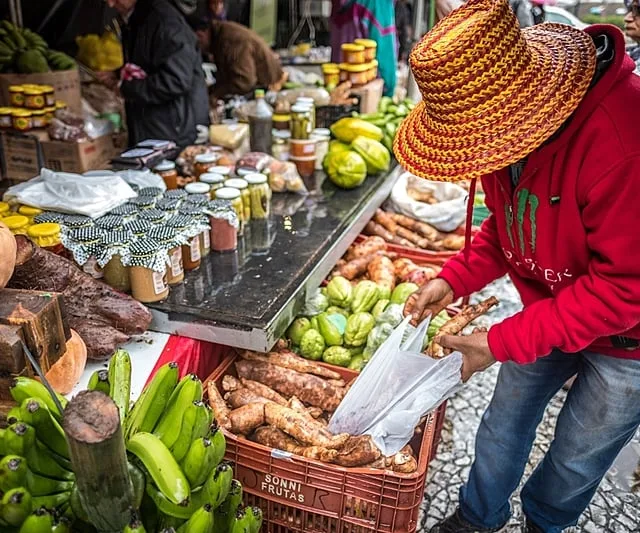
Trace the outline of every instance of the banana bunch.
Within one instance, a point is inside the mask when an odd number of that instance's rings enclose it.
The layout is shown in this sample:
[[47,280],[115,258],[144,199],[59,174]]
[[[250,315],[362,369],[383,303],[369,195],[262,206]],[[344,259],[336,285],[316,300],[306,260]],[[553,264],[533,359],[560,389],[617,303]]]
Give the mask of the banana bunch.
[[2,20],[0,24],[0,72],[43,73],[52,70],[68,70],[76,68],[76,63],[70,56],[58,51],[50,50],[47,43],[41,36],[27,28],[21,28],[17,27],[7,20]]

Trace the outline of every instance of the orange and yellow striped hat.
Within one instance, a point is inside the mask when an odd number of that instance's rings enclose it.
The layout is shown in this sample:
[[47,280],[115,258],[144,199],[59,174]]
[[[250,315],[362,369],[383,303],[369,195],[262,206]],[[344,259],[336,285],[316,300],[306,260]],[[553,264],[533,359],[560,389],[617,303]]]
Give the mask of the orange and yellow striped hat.
[[441,20],[416,46],[410,56],[411,68],[423,99],[400,126],[394,142],[394,152],[400,163],[413,174],[423,178],[439,181],[455,181],[477,178],[517,162],[537,148],[556,131],[577,107],[588,89],[595,69],[596,53],[593,41],[586,33],[566,25],[546,23],[521,30],[507,0],[471,0]]

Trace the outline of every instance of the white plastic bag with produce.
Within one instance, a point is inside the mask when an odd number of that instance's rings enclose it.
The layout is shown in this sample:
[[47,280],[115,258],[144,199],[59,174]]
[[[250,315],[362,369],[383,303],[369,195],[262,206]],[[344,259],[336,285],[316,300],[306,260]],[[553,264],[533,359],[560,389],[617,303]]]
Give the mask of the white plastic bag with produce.
[[438,360],[425,356],[422,352],[424,339],[430,322],[426,320],[415,329],[409,325],[410,317],[406,317],[375,353],[349,390],[330,420],[329,429],[334,434],[347,433],[354,435],[369,434],[385,456],[392,456],[401,450],[412,438],[421,418],[456,392],[461,385],[462,356],[457,352]]

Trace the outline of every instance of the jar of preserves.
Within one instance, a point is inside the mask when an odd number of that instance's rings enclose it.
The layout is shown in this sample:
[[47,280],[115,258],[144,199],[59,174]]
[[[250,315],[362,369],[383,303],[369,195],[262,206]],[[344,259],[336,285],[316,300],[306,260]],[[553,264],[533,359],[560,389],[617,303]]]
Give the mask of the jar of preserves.
[[311,132],[311,139],[316,141],[316,146],[315,155],[316,159],[315,170],[322,170],[323,166],[323,162],[329,150],[329,144],[331,137],[331,133],[329,129],[317,128]]
[[209,168],[207,172],[210,173],[217,174],[222,176],[226,179],[231,173],[231,168],[227,166],[214,166]]
[[177,213],[181,202],[177,199],[164,197],[157,200],[156,205],[156,209],[158,209],[165,212],[168,217]]
[[316,121],[315,100],[310,97],[298,97],[294,105],[298,105],[308,107],[310,111],[311,117],[311,130],[315,129],[316,125]]
[[184,209],[195,208],[201,208],[206,205],[207,205],[210,200],[209,194],[191,194],[186,197],[179,210],[180,211]]
[[225,187],[229,187],[234,188],[240,191],[244,210],[244,214],[243,217],[244,221],[248,223],[251,219],[251,199],[249,189],[249,185],[245,178],[232,178],[225,181]]
[[179,214],[166,221],[165,226],[172,228],[176,231],[176,236],[183,239],[181,246],[182,253],[183,267],[185,271],[190,271],[199,268],[201,263],[200,244],[199,234],[203,231],[199,225],[197,218],[187,215]]
[[16,107],[24,107],[25,103],[24,87],[21,85],[13,85],[9,87],[10,101],[11,106]]
[[146,238],[130,243],[128,261],[132,296],[137,300],[143,303],[157,302],[165,299],[169,293],[169,287],[167,281],[167,253],[158,242]]
[[56,100],[55,105],[55,109],[58,110],[62,110],[67,109],[68,106],[67,105],[64,101]]
[[209,195],[210,199],[214,199],[215,195],[215,190],[224,186],[225,177],[222,175],[210,172],[206,172],[200,176],[200,182],[209,186]]
[[357,64],[359,65],[349,64],[343,66],[347,74],[347,80],[354,86],[361,86],[366,84],[369,80],[369,75],[370,65],[366,63],[364,64]]
[[29,218],[31,224],[35,216],[44,213],[41,209],[25,205],[21,205],[18,209],[18,213],[25,216]]
[[342,83],[347,82],[349,79],[349,75],[347,70],[348,64],[346,63],[342,63],[339,65],[340,75],[339,73],[340,83]]
[[240,190],[226,186],[215,191],[216,199],[230,201],[238,217],[239,224],[238,231],[238,235],[242,236],[244,233],[244,229],[246,222],[244,219],[244,208]]
[[136,219],[131,221],[124,224],[122,230],[130,232],[137,238],[141,238],[146,236],[148,232],[153,228],[152,224],[147,220]]
[[28,216],[20,215],[16,214],[2,218],[2,223],[6,225],[11,232],[15,235],[27,235],[27,230],[30,224]]
[[279,131],[289,131],[291,126],[291,114],[274,114],[272,118],[274,130]]
[[315,155],[310,157],[306,156],[302,157],[290,157],[290,161],[295,164],[299,174],[303,178],[310,178],[314,174],[316,163],[316,159]]
[[50,125],[55,117],[55,113],[56,109],[55,106],[50,106],[45,108],[45,118],[47,125]]
[[[34,224],[49,223],[57,223],[62,225],[64,221],[66,216],[61,213],[50,211],[46,211],[41,213],[34,216],[33,221]],[[0,217],[2,216],[0,212]]]
[[291,108],[292,114],[291,138],[303,140],[308,139],[312,130],[311,109],[303,105],[295,105]]
[[182,240],[177,236],[177,232],[175,228],[163,226],[152,228],[148,237],[158,242],[167,249],[169,262],[167,266],[167,282],[169,286],[176,285],[184,281],[184,268],[182,254]]
[[277,160],[282,161],[286,161],[289,159],[290,149],[290,143],[291,135],[290,131],[275,131],[273,135],[272,156]]
[[158,198],[162,197],[164,192],[161,188],[155,187],[145,187],[138,190],[138,197],[149,197],[153,198],[157,200]]
[[143,221],[149,221],[152,225],[159,224],[165,219],[167,215],[166,212],[156,207],[156,208],[149,209],[142,211],[138,214],[138,220]]
[[133,219],[136,215],[138,211],[137,207],[129,203],[125,203],[111,210],[109,214],[114,215],[123,216],[123,222],[127,222]]
[[0,201],[0,219],[10,214],[10,206],[7,202]]
[[156,165],[153,171],[162,177],[168,190],[172,190],[177,189],[177,185],[178,173],[176,169],[176,165],[173,161],[165,160]]
[[342,55],[344,63],[352,64],[356,65],[365,63],[365,47],[359,44],[351,43],[346,43],[341,46]]
[[63,218],[62,224],[64,226],[70,230],[77,229],[93,227],[94,223],[90,217],[82,215],[68,215]]
[[214,200],[208,205],[208,210],[211,229],[211,247],[216,252],[234,252],[237,248],[237,234],[239,226],[239,222],[238,217],[230,201],[226,200]]
[[194,175],[196,179],[199,179],[199,176],[204,173],[207,172],[210,167],[214,166],[218,158],[217,154],[211,153],[205,153],[203,154],[199,154],[195,156],[194,163]]
[[27,234],[36,245],[47,250],[57,254],[61,254],[64,248],[61,242],[60,234],[61,232],[61,226],[57,223],[41,223],[30,226],[27,231]]
[[102,267],[103,271],[104,281],[113,288],[124,293],[129,293],[131,289],[130,275],[129,268],[126,264],[128,260],[129,247],[136,238],[130,232],[124,231],[109,231],[104,234],[103,239],[103,248],[98,257],[98,264]]
[[129,203],[135,206],[139,210],[150,209],[154,207],[157,199],[153,196],[140,196],[133,198],[129,199]]
[[245,179],[248,183],[251,203],[251,210],[252,220],[263,219],[268,219],[270,215],[271,199],[271,193],[266,175],[255,173],[245,177]]
[[24,89],[24,106],[28,109],[37,110],[44,109],[46,105],[46,101],[44,91],[39,87],[29,87]]
[[183,200],[189,194],[183,189],[178,189],[165,191],[163,195],[166,198],[176,199],[179,200]]
[[85,273],[97,279],[101,279],[104,273],[98,263],[98,255],[101,251],[104,233],[102,229],[92,226],[61,233],[61,240],[65,248],[72,253],[74,261]]
[[322,69],[324,80],[325,87],[330,91],[334,89],[340,82],[340,70],[337,64],[333,63],[328,63],[323,65],[322,64]]
[[359,45],[364,47],[364,62],[370,62],[376,59],[377,51],[377,41],[370,39],[359,38],[354,40],[354,45]]
[[111,214],[107,214],[95,220],[95,226],[106,231],[115,232],[113,231],[121,230],[124,222],[123,217],[118,215]]
[[39,110],[32,110],[32,127],[35,129],[39,129],[47,127],[48,124],[46,118],[46,112],[44,108]]
[[377,60],[375,59],[370,63],[371,67],[370,72],[370,76],[369,76],[371,81],[376,79],[378,76],[378,68],[379,64]]
[[12,117],[13,109],[9,107],[0,107],[0,129],[12,129]]
[[[205,195],[208,197],[210,193],[210,188],[208,184],[203,182],[199,182],[191,183],[187,184],[184,189],[188,194],[185,200],[191,203],[190,199],[192,195]],[[205,172],[200,175],[207,173]]]
[[56,101],[55,98],[55,91],[53,87],[48,85],[45,85],[41,86],[45,100],[45,106],[55,106]]
[[12,113],[12,125],[16,131],[25,132],[32,130],[32,111],[25,109],[14,109]]

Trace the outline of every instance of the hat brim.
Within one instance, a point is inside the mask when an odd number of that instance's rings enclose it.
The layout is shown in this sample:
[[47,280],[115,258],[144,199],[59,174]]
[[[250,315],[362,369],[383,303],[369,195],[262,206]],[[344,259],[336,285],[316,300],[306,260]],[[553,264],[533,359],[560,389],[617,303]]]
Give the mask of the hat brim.
[[446,123],[434,119],[428,113],[424,102],[420,102],[399,127],[394,143],[394,153],[402,166],[416,176],[437,181],[456,181],[477,178],[516,163],[542,145],[569,117],[579,105],[590,85],[595,68],[595,47],[590,36],[584,32],[563,24],[546,23],[522,30],[530,53],[530,63],[525,73],[499,94],[470,111],[464,120]]

